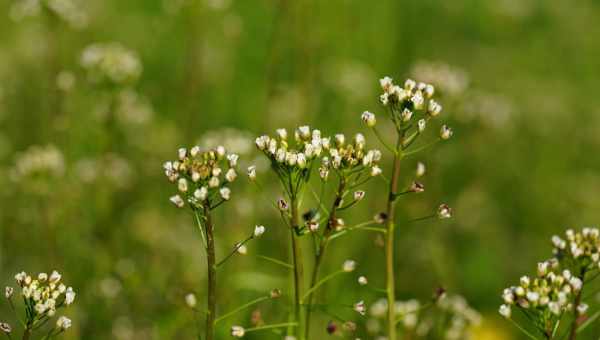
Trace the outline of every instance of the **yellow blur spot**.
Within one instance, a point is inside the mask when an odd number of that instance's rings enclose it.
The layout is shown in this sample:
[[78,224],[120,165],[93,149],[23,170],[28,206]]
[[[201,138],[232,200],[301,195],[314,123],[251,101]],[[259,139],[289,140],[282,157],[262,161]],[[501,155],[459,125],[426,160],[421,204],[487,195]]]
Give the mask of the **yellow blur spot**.
[[489,319],[483,318],[480,326],[476,327],[473,331],[473,340],[511,340],[513,339],[510,334],[506,329],[508,325],[504,325]]

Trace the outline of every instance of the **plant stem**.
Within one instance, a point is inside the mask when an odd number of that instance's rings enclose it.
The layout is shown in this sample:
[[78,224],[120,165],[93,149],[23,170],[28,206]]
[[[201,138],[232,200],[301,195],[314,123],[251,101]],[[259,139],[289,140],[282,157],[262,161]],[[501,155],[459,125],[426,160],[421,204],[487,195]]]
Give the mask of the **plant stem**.
[[22,340],[29,340],[31,336],[32,332],[31,328],[28,326],[27,326],[24,331],[23,335]]
[[[335,230],[337,217],[336,213],[342,199],[345,188],[345,180],[341,177],[335,199],[331,208],[326,229],[323,236],[324,236],[320,243],[318,251],[315,258],[315,262],[312,273],[311,283],[308,291],[312,291],[317,283],[320,269],[322,264],[325,252],[329,243],[329,238],[332,232]],[[306,329],[305,334],[309,335],[311,318],[311,307],[314,294],[311,292],[307,299],[308,308],[306,314]]]
[[295,318],[298,325],[297,332],[298,340],[305,340],[305,317],[301,303],[302,296],[304,288],[304,274],[302,252],[299,238],[296,234],[296,231],[299,227],[299,218],[298,207],[299,203],[296,197],[292,195],[291,200],[291,218],[290,223],[291,227],[290,231],[291,235],[293,257],[294,275],[294,296]]
[[258,298],[247,303],[221,316],[215,320],[215,324],[237,313],[254,305],[266,300],[271,299],[271,296],[264,296],[259,298]]
[[[577,336],[578,320],[578,313],[577,309],[581,303],[583,290],[582,286],[576,297],[576,299],[573,307],[574,315],[574,319],[572,323],[568,340],[576,340]],[[585,276],[586,272],[585,268],[583,268],[579,277],[581,280],[581,282],[585,282]]]
[[399,136],[397,144],[397,151],[394,155],[394,161],[387,205],[387,219],[386,223],[387,227],[386,250],[386,284],[388,308],[388,340],[396,340],[395,291],[394,256],[395,205],[395,201],[397,197],[397,191],[400,173],[400,162],[403,155],[401,154],[402,137]]
[[206,333],[205,340],[214,340],[214,329],[216,313],[216,293],[217,281],[215,248],[214,235],[214,230],[210,213],[210,206],[207,202],[204,206],[205,223],[207,242],[206,250],[207,254],[208,287],[207,311],[206,324]]

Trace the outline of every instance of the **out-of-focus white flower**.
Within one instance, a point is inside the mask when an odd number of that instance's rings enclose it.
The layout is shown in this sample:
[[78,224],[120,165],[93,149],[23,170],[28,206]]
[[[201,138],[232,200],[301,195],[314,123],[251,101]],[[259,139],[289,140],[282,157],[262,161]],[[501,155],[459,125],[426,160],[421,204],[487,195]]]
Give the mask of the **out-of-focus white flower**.
[[438,208],[438,214],[437,214],[440,219],[448,219],[452,217],[452,209],[446,204],[441,204]]
[[368,284],[368,279],[364,276],[360,276],[358,279],[358,281],[359,285],[363,286]]
[[447,140],[452,137],[453,133],[452,129],[445,125],[443,125],[440,131],[440,136],[443,140]]
[[356,262],[352,260],[346,260],[343,264],[343,271],[346,272],[352,272],[355,270],[356,266]]
[[250,166],[249,165],[247,173],[250,180],[253,181],[255,180],[257,175],[256,174],[256,166],[254,165]]
[[499,311],[500,315],[508,319],[509,318],[510,318],[512,313],[511,308],[509,305],[506,305],[504,304],[500,306]]
[[256,238],[261,236],[262,235],[263,235],[266,230],[266,228],[265,227],[261,225],[256,225],[254,231],[253,236]]
[[179,208],[180,208],[184,207],[185,203],[181,197],[182,196],[177,195],[173,195],[175,196],[170,197],[170,201],[176,206]]
[[6,334],[10,334],[12,332],[12,328],[8,323],[0,322],[0,331]]
[[420,162],[417,165],[416,173],[416,177],[421,177],[425,175],[426,171],[426,167],[424,163]]
[[361,201],[365,196],[365,192],[363,191],[358,191],[354,192],[354,200],[357,201]]
[[81,66],[88,71],[89,78],[94,82],[101,82],[106,81],[120,85],[136,81],[142,73],[142,65],[138,56],[135,52],[126,48],[122,45],[118,43],[97,43],[86,47],[82,53],[80,60]]
[[65,293],[65,303],[67,306],[72,304],[74,302],[76,295],[72,287],[68,287]]
[[14,293],[14,289],[11,287],[7,286],[6,288],[5,286],[5,297],[8,299],[10,299]]
[[71,320],[68,318],[64,316],[60,316],[57,320],[56,324],[58,328],[62,330],[66,330],[70,328],[72,324]]
[[233,337],[242,338],[245,334],[245,330],[243,327],[239,326],[232,326],[231,329],[231,334]]
[[196,295],[192,293],[190,293],[185,296],[185,302],[188,307],[193,308],[197,305],[197,302]]
[[230,199],[231,191],[229,188],[225,187],[224,187],[219,190],[221,191],[219,191],[222,198],[227,201],[228,200]]
[[365,301],[360,301],[353,306],[353,307],[355,311],[364,316],[366,313],[366,306],[364,302]]

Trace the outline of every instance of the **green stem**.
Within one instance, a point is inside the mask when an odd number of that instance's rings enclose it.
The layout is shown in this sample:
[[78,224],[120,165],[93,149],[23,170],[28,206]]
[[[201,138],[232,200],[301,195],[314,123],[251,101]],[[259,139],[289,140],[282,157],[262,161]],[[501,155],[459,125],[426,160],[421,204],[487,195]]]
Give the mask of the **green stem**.
[[306,340],[304,332],[305,330],[305,314],[301,305],[303,290],[304,292],[304,273],[302,251],[299,238],[295,231],[299,228],[299,205],[296,196],[291,196],[291,208],[292,212],[290,224],[291,224],[291,230],[290,228],[293,255],[294,277],[294,297],[295,317],[298,327],[297,332],[298,340]]
[[[578,313],[577,309],[581,303],[583,290],[582,286],[581,289],[578,293],[573,307],[574,314],[574,318],[571,326],[568,340],[576,340],[577,336],[578,321]],[[581,270],[581,273],[579,277],[582,283],[585,282],[585,276],[586,272],[585,268]]]
[[394,252],[395,208],[395,201],[397,197],[397,191],[400,174],[400,163],[403,156],[400,150],[403,137],[399,135],[397,143],[397,151],[394,155],[394,161],[387,206],[387,223],[386,246],[385,250],[386,256],[386,284],[388,308],[387,316],[388,330],[388,340],[396,340],[396,332],[395,291]]
[[507,319],[524,334],[528,337],[533,340],[539,340],[539,339],[526,330],[516,322],[513,320],[509,318]]
[[265,296],[258,298],[247,303],[225,314],[221,316],[215,320],[215,324],[216,324],[225,319],[247,308],[266,300],[267,300],[272,298],[269,296]]
[[228,260],[234,255],[236,254],[238,250],[248,242],[254,238],[254,235],[251,235],[243,241],[237,244],[229,254],[224,258],[216,264],[216,266],[217,268],[224,264]]
[[294,268],[293,265],[290,264],[280,260],[266,256],[262,255],[257,255],[258,258],[274,263],[289,269],[293,269]]
[[306,329],[305,334],[310,335],[311,312],[312,313],[310,306],[312,303],[314,295],[311,293],[322,283],[317,283],[320,271],[327,247],[329,243],[329,238],[332,232],[335,230],[337,218],[337,210],[343,197],[346,183],[343,177],[340,177],[340,181],[338,187],[334,201],[331,208],[326,229],[324,232],[323,238],[320,243],[318,251],[315,260],[315,264],[313,268],[310,287],[307,293],[307,303],[309,307],[306,312]]
[[205,225],[207,240],[207,260],[208,282],[208,298],[207,302],[206,333],[205,340],[214,340],[214,331],[216,312],[216,293],[217,281],[216,264],[215,266],[216,258],[215,253],[214,230],[210,213],[210,206],[207,202],[204,206],[204,214],[206,221]]
[[317,290],[320,286],[329,281],[340,274],[342,274],[346,272],[342,270],[340,270],[330,274],[314,284],[304,295],[302,299],[303,300],[304,300],[310,296],[311,296],[313,292]]
[[299,323],[295,322],[288,322],[286,323],[282,323],[257,327],[251,328],[246,329],[245,332],[246,333],[265,330],[278,328],[293,327],[297,327]]

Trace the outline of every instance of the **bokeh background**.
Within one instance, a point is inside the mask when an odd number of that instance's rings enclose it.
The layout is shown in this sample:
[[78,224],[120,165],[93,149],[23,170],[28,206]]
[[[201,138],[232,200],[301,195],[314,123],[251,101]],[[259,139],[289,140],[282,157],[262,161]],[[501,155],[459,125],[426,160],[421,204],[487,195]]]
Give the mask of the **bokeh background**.
[[[436,84],[444,110],[442,119],[454,128],[456,138],[404,163],[407,183],[418,160],[427,164],[426,193],[401,201],[401,218],[406,220],[428,214],[442,201],[455,209],[455,218],[448,222],[432,221],[400,225],[398,260],[398,292],[401,299],[427,299],[439,284],[466,298],[484,317],[473,338],[481,340],[521,339],[497,314],[500,291],[534,269],[537,262],[551,256],[549,238],[568,227],[590,226],[600,221],[600,156],[600,97],[595,94],[599,86],[600,4],[596,1],[497,0],[493,1],[317,0],[138,0],[70,1],[64,12],[31,12],[32,1],[0,0],[0,284],[11,284],[16,271],[36,272],[57,269],[78,292],[77,303],[68,313],[75,321],[67,339],[194,339],[196,332],[193,313],[184,305],[183,295],[194,290],[203,302],[205,259],[191,216],[167,202],[176,189],[163,177],[162,162],[175,157],[178,146],[222,143],[242,155],[244,166],[255,161],[254,136],[307,123],[328,134],[364,132],[373,146],[376,139],[360,124],[362,110],[384,113],[378,102],[378,79],[387,74],[400,81],[408,76]],[[279,197],[276,183],[265,174],[262,191],[240,182],[234,189],[232,201],[217,215],[219,254],[223,254],[258,223],[270,229],[263,239],[249,245],[248,255],[235,258],[223,269],[219,293],[224,311],[276,287],[287,287],[286,271],[256,257],[261,254],[286,259],[288,236],[270,203]],[[82,51],[93,43],[118,43],[139,58],[142,74],[119,85],[95,83],[81,63]],[[354,258],[373,284],[383,286],[382,252],[374,235],[356,233],[335,244],[326,265],[332,271],[346,258]],[[375,293],[361,290],[353,279],[338,279],[327,285],[323,297],[343,303],[376,299]],[[344,217],[348,223],[363,221],[384,208],[384,183],[375,181],[366,188],[368,198]],[[285,308],[277,301],[260,306],[265,321],[275,320]],[[222,325],[219,338],[227,338],[228,324],[247,324],[251,310]],[[314,337],[325,338],[324,328],[329,317],[321,314]],[[0,304],[1,319],[11,320],[8,305]],[[276,339],[282,336],[260,333],[249,339]],[[598,328],[586,334],[591,339]]]

